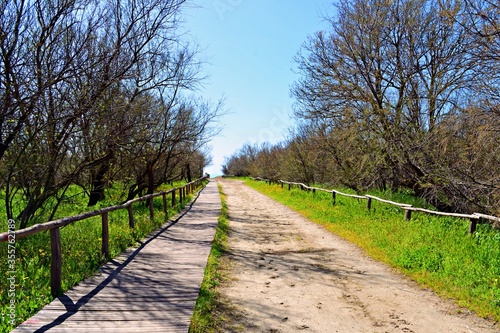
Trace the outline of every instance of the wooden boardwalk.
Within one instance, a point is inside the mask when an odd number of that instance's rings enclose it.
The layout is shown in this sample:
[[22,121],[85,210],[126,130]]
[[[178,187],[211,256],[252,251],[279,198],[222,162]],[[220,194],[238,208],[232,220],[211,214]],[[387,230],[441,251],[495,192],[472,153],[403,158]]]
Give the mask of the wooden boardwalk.
[[84,281],[43,308],[39,313],[16,328],[13,332],[145,332],[188,332],[188,329],[214,235],[221,204],[216,181],[208,184],[188,211],[167,224],[150,238],[144,240],[138,248],[129,250],[101,268],[101,274]]

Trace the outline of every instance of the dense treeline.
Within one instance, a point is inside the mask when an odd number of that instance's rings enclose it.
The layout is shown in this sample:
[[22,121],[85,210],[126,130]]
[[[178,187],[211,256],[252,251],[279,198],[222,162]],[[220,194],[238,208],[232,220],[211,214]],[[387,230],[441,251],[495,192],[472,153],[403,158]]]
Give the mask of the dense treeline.
[[218,130],[214,126],[222,107],[192,96],[201,79],[196,47],[182,40],[179,28],[180,16],[185,0],[6,0],[1,3],[0,35],[0,188],[7,217],[19,220],[22,228],[41,215],[53,217],[69,186],[79,186],[89,197],[88,205],[92,206],[104,198],[106,187],[115,182],[122,184],[127,197],[131,198],[144,191],[150,193],[163,182],[200,176],[210,159],[203,145]]
[[372,188],[410,189],[441,210],[500,214],[500,7],[497,1],[470,0],[347,0],[336,4],[335,15],[329,18],[330,28],[310,36],[295,59],[300,77],[291,87],[297,125],[288,141],[275,145],[245,146],[227,160],[223,172],[229,175],[257,175],[262,177],[347,186],[359,192]]

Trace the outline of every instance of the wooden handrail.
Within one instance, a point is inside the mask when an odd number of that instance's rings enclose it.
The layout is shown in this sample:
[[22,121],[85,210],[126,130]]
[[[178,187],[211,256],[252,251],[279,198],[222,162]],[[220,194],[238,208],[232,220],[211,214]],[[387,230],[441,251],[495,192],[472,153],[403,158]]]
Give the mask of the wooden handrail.
[[[476,230],[476,223],[481,220],[488,220],[500,223],[500,217],[493,216],[479,213],[468,214],[454,213],[447,213],[414,207],[410,204],[403,204],[383,199],[370,195],[363,195],[365,196],[348,194],[335,190],[330,190],[308,186],[302,183],[279,180],[283,188],[283,184],[288,184],[288,189],[290,190],[292,184],[298,186],[303,190],[322,191],[332,193],[333,204],[335,204],[336,198],[336,194],[359,199],[368,199],[367,209],[371,210],[371,201],[372,199],[402,208],[405,212],[405,220],[411,220],[411,211],[422,212],[435,215],[446,216],[469,219],[470,221],[469,232],[472,233]],[[270,183],[272,181],[258,177],[254,178],[254,180],[262,180]]]
[[111,206],[88,212],[47,222],[40,224],[36,224],[30,227],[14,231],[15,232],[4,232],[0,234],[0,243],[3,242],[8,241],[8,235],[13,235],[16,239],[25,237],[36,233],[66,226],[67,225],[82,220],[114,211],[121,209],[127,208],[135,203],[147,200],[156,197],[165,195],[174,192],[183,188],[189,184],[205,180],[205,176],[190,183],[188,183],[180,187],[152,194],[146,195],[142,197],[130,200],[120,205]]
[[479,219],[480,217],[475,214],[471,214],[451,213],[441,212],[437,211],[420,208],[410,206],[408,207],[403,207],[404,209],[414,211],[423,212],[436,215],[453,217],[471,219]]
[[374,199],[381,202],[397,206],[404,208],[408,207],[412,207],[412,205],[410,204],[403,204],[395,202],[388,200],[383,199],[370,195],[365,195],[366,198],[369,198]]
[[[62,255],[60,235],[60,228],[75,222],[100,215],[102,220],[102,244],[101,251],[105,258],[109,260],[109,244],[108,213],[114,211],[127,208],[129,216],[129,228],[135,228],[132,208],[132,204],[138,202],[154,198],[154,197],[163,196],[163,210],[167,213],[166,200],[166,195],[172,192],[172,206],[176,206],[175,193],[178,190],[180,194],[179,200],[180,204],[186,196],[194,191],[194,188],[199,186],[207,177],[203,177],[186,184],[180,187],[148,195],[138,198],[130,200],[122,204],[108,207],[97,210],[55,220],[40,224],[36,224],[27,228],[14,231],[5,232],[0,234],[0,242],[8,241],[9,237],[14,239],[21,238],[44,231],[50,230],[51,254],[51,293],[53,297],[57,297],[61,291],[62,269]],[[152,199],[149,204],[150,215],[151,219],[154,217]]]
[[493,216],[479,213],[473,213],[473,215],[475,215],[479,217],[480,218],[484,219],[489,220],[500,223],[500,217]]

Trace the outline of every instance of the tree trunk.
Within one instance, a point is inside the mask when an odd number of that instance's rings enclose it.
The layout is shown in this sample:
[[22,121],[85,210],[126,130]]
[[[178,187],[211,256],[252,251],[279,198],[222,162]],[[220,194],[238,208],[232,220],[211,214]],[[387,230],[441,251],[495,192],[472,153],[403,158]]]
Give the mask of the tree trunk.
[[186,173],[188,182],[191,182],[192,180],[192,178],[190,165],[189,162],[186,166]]
[[92,187],[90,193],[88,204],[88,207],[94,206],[100,201],[105,200],[105,195],[104,191],[105,187],[105,176],[109,170],[110,166],[109,160],[100,166],[98,172],[93,175],[92,183]]

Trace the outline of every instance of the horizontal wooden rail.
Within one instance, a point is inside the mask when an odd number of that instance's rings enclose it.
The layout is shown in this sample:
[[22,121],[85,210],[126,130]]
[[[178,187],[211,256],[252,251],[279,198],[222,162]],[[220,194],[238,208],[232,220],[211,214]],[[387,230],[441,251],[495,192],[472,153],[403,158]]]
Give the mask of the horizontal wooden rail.
[[444,216],[455,217],[460,218],[475,219],[479,219],[479,216],[478,216],[474,214],[470,214],[450,213],[442,212],[431,210],[420,208],[410,206],[408,207],[403,207],[404,209],[414,211],[420,212],[424,212],[430,214]]
[[475,215],[479,217],[480,218],[492,221],[499,223],[500,223],[500,217],[493,216],[479,213],[473,213],[473,215]]
[[[411,212],[413,211],[442,216],[446,216],[469,219],[470,220],[469,231],[471,233],[475,232],[478,221],[485,220],[496,222],[497,228],[500,224],[500,217],[493,216],[479,213],[468,214],[454,213],[448,213],[414,207],[412,205],[408,204],[399,203],[369,195],[356,195],[348,194],[335,190],[331,190],[308,186],[302,183],[279,180],[278,182],[281,183],[282,189],[284,184],[288,184],[288,190],[290,190],[292,186],[297,186],[302,190],[313,191],[313,193],[320,191],[332,193],[333,205],[336,201],[336,195],[344,196],[359,199],[367,199],[367,207],[369,211],[371,208],[371,203],[372,199],[401,208],[405,211],[405,220],[409,221],[411,218]],[[254,180],[266,181],[271,184],[271,180],[255,177]]]
[[[143,196],[142,197],[130,200],[122,204],[103,208],[73,216],[63,218],[47,222],[40,224],[36,224],[30,227],[12,232],[4,232],[0,234],[0,243],[8,240],[8,234],[13,235],[16,239],[21,238],[40,232],[62,227],[75,222],[121,209],[130,207],[132,204],[168,194],[181,190],[192,183],[204,181],[206,178],[201,178],[178,188],[174,188],[169,190]],[[175,205],[175,199],[171,202]]]
[[[73,223],[96,216],[101,216],[102,230],[102,244],[101,251],[105,258],[109,259],[109,241],[108,218],[110,212],[122,209],[127,209],[129,217],[129,228],[135,228],[132,208],[132,204],[138,202],[152,199],[159,196],[163,196],[163,209],[166,214],[168,212],[166,204],[167,204],[166,195],[172,193],[172,207],[176,206],[176,191],[180,192],[178,202],[182,203],[184,198],[191,193],[207,178],[203,177],[179,187],[130,200],[122,204],[108,207],[88,212],[73,216],[51,221],[15,231],[4,232],[0,234],[0,243],[8,241],[9,237],[14,239],[26,237],[30,235],[45,231],[50,231],[51,251],[51,293],[54,298],[59,295],[61,291],[62,267],[62,256],[60,234],[60,228]],[[149,205],[150,219],[154,218],[153,202],[150,200]]]
[[366,198],[370,198],[381,202],[396,206],[404,208],[407,207],[412,207],[412,205],[408,204],[403,204],[395,202],[388,200],[383,199],[373,196],[369,195],[365,195]]
[[365,196],[349,194],[343,193],[339,191],[335,190],[330,191],[333,192],[337,194],[342,196],[354,198],[359,199],[367,199],[367,197]]

